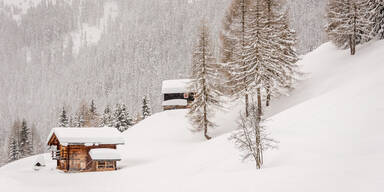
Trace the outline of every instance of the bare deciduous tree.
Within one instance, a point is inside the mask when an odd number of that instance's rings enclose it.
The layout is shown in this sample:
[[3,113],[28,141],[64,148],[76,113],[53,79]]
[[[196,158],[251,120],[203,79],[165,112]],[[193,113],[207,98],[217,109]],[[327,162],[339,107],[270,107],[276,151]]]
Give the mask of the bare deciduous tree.
[[277,147],[277,141],[270,138],[263,124],[262,114],[256,103],[252,101],[249,107],[249,115],[247,118],[244,113],[240,114],[240,118],[238,128],[232,135],[229,139],[233,140],[236,145],[242,153],[243,160],[251,158],[256,162],[256,168],[259,169],[261,168],[264,162],[263,159],[263,153],[265,150],[272,149]]

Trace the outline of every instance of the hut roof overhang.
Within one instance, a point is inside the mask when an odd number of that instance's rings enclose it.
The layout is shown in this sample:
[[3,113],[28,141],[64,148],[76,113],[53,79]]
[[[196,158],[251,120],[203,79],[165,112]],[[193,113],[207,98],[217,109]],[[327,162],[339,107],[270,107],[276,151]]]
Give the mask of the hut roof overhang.
[[57,139],[60,144],[64,146],[69,145],[84,145],[89,146],[105,144],[110,144],[121,145],[125,143],[124,139],[121,132],[114,128],[107,127],[99,128],[65,128],[59,127],[61,128],[53,128],[50,133],[47,140],[47,145],[57,145],[53,142]]
[[113,161],[119,161],[121,160],[120,153],[115,149],[103,148],[100,148],[96,149],[91,149],[89,152],[90,156],[92,160],[96,160]]

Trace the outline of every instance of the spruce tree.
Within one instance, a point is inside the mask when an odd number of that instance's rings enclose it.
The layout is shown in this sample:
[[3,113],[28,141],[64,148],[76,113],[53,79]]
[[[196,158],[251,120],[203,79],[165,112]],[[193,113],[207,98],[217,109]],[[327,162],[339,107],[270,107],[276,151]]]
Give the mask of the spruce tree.
[[27,125],[27,124],[26,120],[23,120],[22,122],[20,134],[20,152],[22,157],[27,157],[31,155],[32,155],[33,151],[32,137],[32,133],[30,128]]
[[214,123],[210,120],[214,113],[214,107],[220,107],[219,94],[214,85],[215,79],[217,75],[217,65],[215,57],[213,55],[210,37],[209,30],[205,23],[199,28],[198,40],[195,46],[192,58],[192,77],[193,81],[191,87],[196,91],[194,100],[191,105],[188,115],[196,131],[204,130],[204,135],[206,139],[212,138],[208,134],[208,129],[214,126]]
[[146,119],[147,117],[151,116],[151,110],[149,98],[146,96],[144,96],[142,100],[142,119]]
[[61,112],[59,116],[59,120],[58,125],[60,127],[69,127],[69,120],[67,114],[67,113],[64,107],[63,107]]
[[20,154],[19,145],[14,135],[11,135],[9,139],[8,150],[8,162],[10,162],[20,159],[21,155]]
[[117,104],[116,107],[114,114],[114,119],[113,126],[119,130],[121,132],[122,132],[126,131],[129,127],[133,125],[133,121],[131,117],[130,117],[125,104]]
[[356,51],[356,45],[360,44],[365,42],[371,38],[369,29],[370,31],[371,24],[368,18],[369,16],[367,0],[329,0],[327,13],[328,23],[326,27],[326,31],[330,40],[337,46],[341,48],[349,48],[351,55],[355,55]]

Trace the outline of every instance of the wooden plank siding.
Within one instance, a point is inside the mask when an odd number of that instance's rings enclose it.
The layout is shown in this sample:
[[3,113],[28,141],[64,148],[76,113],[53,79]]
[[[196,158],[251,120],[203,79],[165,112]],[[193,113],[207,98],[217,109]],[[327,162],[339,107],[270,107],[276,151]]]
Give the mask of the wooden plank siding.
[[107,171],[116,170],[116,161],[111,161],[114,167],[108,167],[102,168],[98,167],[98,161],[93,161],[88,153],[92,149],[101,148],[105,148],[116,149],[116,145],[112,144],[104,144],[102,145],[94,146],[74,145],[70,145],[66,146],[58,145],[56,149],[60,151],[60,160],[57,160],[57,169],[65,171],[87,172],[88,171]]

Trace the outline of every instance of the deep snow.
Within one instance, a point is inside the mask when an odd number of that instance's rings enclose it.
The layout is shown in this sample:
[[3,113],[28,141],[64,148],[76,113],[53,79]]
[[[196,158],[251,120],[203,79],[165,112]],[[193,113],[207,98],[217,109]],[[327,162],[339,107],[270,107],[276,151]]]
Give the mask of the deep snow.
[[381,119],[384,113],[384,64],[384,40],[360,47],[356,56],[349,56],[347,50],[338,50],[328,42],[302,59],[301,64],[308,75],[308,79],[300,83],[290,97],[283,97],[274,101],[272,107],[268,112],[267,129],[271,132],[271,136],[280,142],[279,149],[267,152],[263,170],[256,170],[253,162],[241,162],[238,151],[234,147],[233,143],[228,140],[230,133],[236,126],[236,120],[241,104],[235,102],[228,105],[228,112],[222,111],[216,115],[217,128],[209,133],[215,138],[206,142],[200,133],[190,133],[191,126],[185,116],[186,110],[169,111],[155,114],[123,133],[127,144],[117,149],[121,151],[123,160],[119,163],[120,169],[114,172],[66,174],[55,170],[55,164],[46,154],[47,167],[35,172],[31,167],[37,157],[31,157],[14,162],[0,168],[0,191],[157,191],[194,191],[234,191],[256,191],[333,192],[356,192],[361,191],[378,192],[384,190],[384,149],[384,131]]

